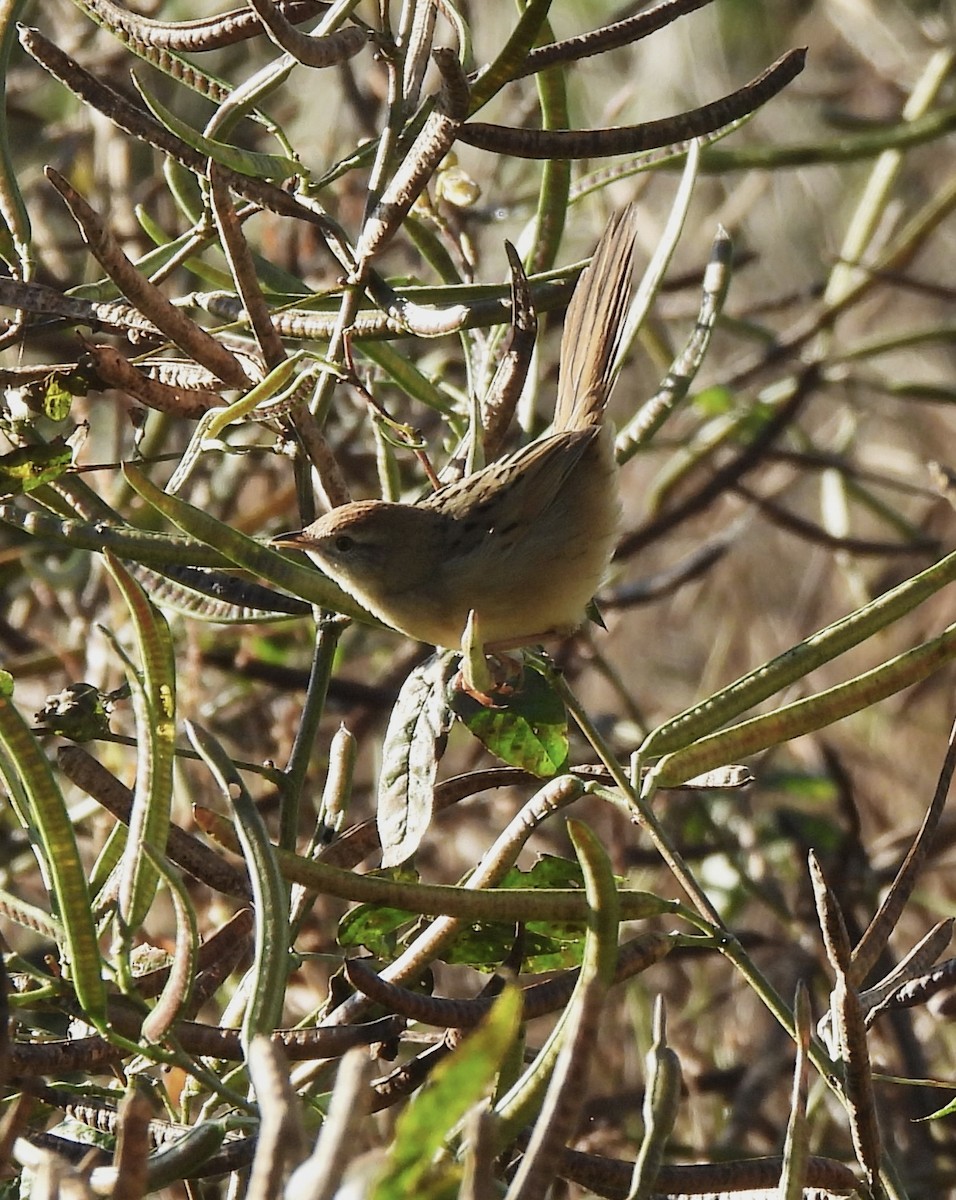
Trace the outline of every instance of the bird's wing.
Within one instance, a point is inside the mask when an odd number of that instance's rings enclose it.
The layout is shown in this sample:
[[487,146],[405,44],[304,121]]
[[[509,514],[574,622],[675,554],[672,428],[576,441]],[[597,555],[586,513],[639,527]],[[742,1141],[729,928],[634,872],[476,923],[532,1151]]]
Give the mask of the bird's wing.
[[[422,501],[422,505],[454,517],[471,531],[501,529],[503,525],[526,525],[538,519],[554,501],[584,452],[601,432],[595,428],[567,431],[542,438],[477,472],[439,490]],[[504,489],[508,493],[506,502],[501,501]]]

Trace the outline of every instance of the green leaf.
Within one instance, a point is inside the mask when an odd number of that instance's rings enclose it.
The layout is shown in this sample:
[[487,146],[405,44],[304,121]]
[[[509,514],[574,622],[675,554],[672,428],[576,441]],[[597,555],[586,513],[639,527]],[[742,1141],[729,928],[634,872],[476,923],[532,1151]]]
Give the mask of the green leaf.
[[131,936],[147,917],[157,890],[160,874],[141,852],[145,844],[161,851],[165,848],[171,817],[175,747],[176,693],[176,667],[171,635],[165,620],[121,561],[107,551],[103,560],[129,610],[135,634],[140,664],[139,668],[124,655],[132,694],[137,736],[137,775],[120,887],[119,908],[124,926]]
[[[440,955],[441,960],[449,964],[470,966],[474,969],[485,972],[496,971],[514,946],[515,928],[513,924],[496,923],[477,925],[463,929]],[[540,930],[525,926],[522,970],[535,974],[578,967],[582,959],[585,933],[583,923],[575,927],[565,925],[566,935],[554,936]],[[544,929],[558,929],[556,925],[546,924]]]
[[284,180],[300,172],[301,165],[288,157],[272,155],[245,150],[203,135],[178,118],[156,99],[148,94],[133,73],[132,79],[144,102],[156,118],[168,129],[183,141],[216,162],[245,176],[267,180]]
[[[401,935],[420,919],[420,914],[392,906],[361,903],[342,918],[337,931],[337,943],[344,948],[363,947],[376,957],[388,961],[395,957]],[[539,920],[526,922],[523,969],[534,972],[564,969],[580,965],[585,931],[585,922]],[[471,966],[480,971],[495,970],[512,950],[515,936],[515,922],[508,920],[463,923],[461,929],[437,957],[447,963]],[[510,889],[583,888],[583,877],[579,863],[545,854],[527,871],[511,868],[497,886]],[[399,882],[418,883],[417,872],[389,870],[369,873]]]
[[[579,966],[583,955],[585,922],[541,921],[527,921],[524,926],[525,946],[522,970],[537,973]],[[511,951],[515,938],[514,923],[485,922],[464,927],[440,956],[443,961],[454,964],[470,965],[479,970],[495,969]],[[505,874],[497,886],[503,889],[584,888],[583,874],[579,863],[553,855],[542,855],[527,872],[513,867]]]
[[542,778],[549,778],[558,774],[566,764],[569,750],[567,714],[563,702],[544,676],[526,666],[519,686],[505,702],[492,707],[482,703],[460,690],[453,694],[451,705],[455,714],[476,738],[491,752],[507,764],[527,770]]
[[702,416],[711,418],[726,415],[734,410],[736,399],[734,391],[722,386],[712,386],[697,393],[694,397],[693,402],[694,406]]
[[584,888],[584,877],[578,862],[544,853],[527,872],[516,868],[511,868],[505,875],[497,886],[503,888]]
[[86,1019],[100,1030],[105,1028],[106,989],[101,976],[101,961],[86,875],[68,810],[45,754],[10,699],[9,676],[0,682],[0,782],[5,784],[14,808],[34,843],[33,848],[55,903],[55,914],[62,923],[65,939],[61,949],[68,963],[71,979]]
[[[534,1061],[504,1096],[496,1102],[495,1112],[501,1118],[494,1135],[501,1149],[510,1143],[517,1133],[539,1115],[549,1114],[561,1124],[569,1111],[556,1101],[562,1091],[581,1087],[584,1076],[582,1068],[593,1051],[593,1041],[597,1034],[601,1002],[612,981],[618,957],[617,942],[621,910],[618,888],[606,852],[592,832],[579,821],[568,819],[567,829],[581,864],[589,910],[587,931],[581,969],[571,998]],[[566,1093],[564,1104],[573,1103],[572,1089]]]
[[956,1098],[950,1100],[946,1105],[923,1118],[920,1120],[927,1121],[937,1120],[943,1117],[949,1116],[956,1113]]
[[521,1001],[519,990],[508,986],[501,995],[486,1019],[452,1054],[435,1068],[427,1084],[398,1119],[389,1159],[384,1172],[371,1191],[370,1200],[402,1200],[446,1194],[451,1163],[437,1169],[431,1165],[446,1139],[472,1106],[490,1094],[499,1069],[520,1031]]
[[[360,904],[348,912],[339,923],[336,940],[341,948],[364,947],[377,958],[387,961],[395,958],[399,931],[420,919],[417,914],[393,906],[370,904]],[[391,869],[384,871],[374,871],[369,874],[402,882],[419,883],[420,878],[417,872],[406,869]]]
[[0,495],[16,495],[31,491],[45,483],[53,481],[65,472],[72,465],[72,451],[63,439],[57,438],[47,444],[20,447],[0,456]]
[[802,803],[818,805],[835,812],[839,798],[839,790],[837,782],[829,775],[785,767],[775,770],[768,770],[762,777],[761,786],[768,792],[779,792]]
[[90,382],[81,370],[67,372],[53,372],[43,381],[40,405],[45,416],[56,422],[64,421],[69,415],[74,397],[87,394]]
[[814,848],[819,853],[839,853],[846,844],[846,833],[831,815],[810,813],[788,806],[781,806],[776,812],[776,821],[783,835],[785,846],[792,848],[796,844]]
[[455,654],[445,653],[433,657],[410,673],[403,686],[391,714],[383,745],[377,812],[377,824],[383,850],[382,865],[386,867],[402,864],[415,852],[431,820],[434,782],[451,719],[446,700],[447,683],[458,662]]
[[270,1035],[280,1024],[289,969],[289,911],[288,892],[277,865],[275,849],[270,841],[261,816],[233,762],[218,741],[198,724],[186,722],[187,734],[230,804],[236,818],[236,829],[249,870],[255,917],[255,950],[248,1004],[243,1018],[241,1034],[244,1053],[256,1034]]

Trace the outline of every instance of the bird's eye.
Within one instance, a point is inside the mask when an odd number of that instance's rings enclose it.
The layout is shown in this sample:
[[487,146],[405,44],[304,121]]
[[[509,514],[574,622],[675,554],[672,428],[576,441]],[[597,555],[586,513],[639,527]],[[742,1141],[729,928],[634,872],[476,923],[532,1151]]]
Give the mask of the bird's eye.
[[345,535],[340,535],[335,538],[335,549],[341,553],[347,553],[352,550],[355,544],[354,540],[351,536]]

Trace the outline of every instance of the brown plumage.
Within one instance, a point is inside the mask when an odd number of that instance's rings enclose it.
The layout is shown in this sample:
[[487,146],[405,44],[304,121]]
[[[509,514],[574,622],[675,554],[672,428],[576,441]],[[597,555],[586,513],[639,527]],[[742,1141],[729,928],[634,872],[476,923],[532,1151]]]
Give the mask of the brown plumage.
[[580,277],[567,312],[562,340],[558,394],[552,433],[411,505],[364,500],[338,507],[303,530],[277,536],[272,544],[304,549],[327,575],[381,621],[417,640],[449,647],[459,645],[469,611],[477,613],[479,634],[485,645],[501,648],[516,647],[576,628],[608,567],[616,536],[619,508],[612,434],[602,421],[630,297],[637,219],[632,206],[611,220],[590,263]]

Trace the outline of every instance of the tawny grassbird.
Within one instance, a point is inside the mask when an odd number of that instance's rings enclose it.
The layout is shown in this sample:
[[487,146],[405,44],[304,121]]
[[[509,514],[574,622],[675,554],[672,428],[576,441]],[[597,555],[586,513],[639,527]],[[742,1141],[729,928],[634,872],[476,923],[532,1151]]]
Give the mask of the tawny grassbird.
[[620,516],[612,433],[603,420],[630,297],[636,234],[633,206],[611,219],[590,263],[580,277],[567,311],[561,344],[557,402],[551,431],[519,450],[413,504],[366,500],[339,506],[301,531],[278,535],[272,544],[305,550],[323,571],[379,620],[414,639],[446,647],[459,646],[470,610],[475,612],[480,639],[489,648],[514,648],[577,629],[609,565]]

